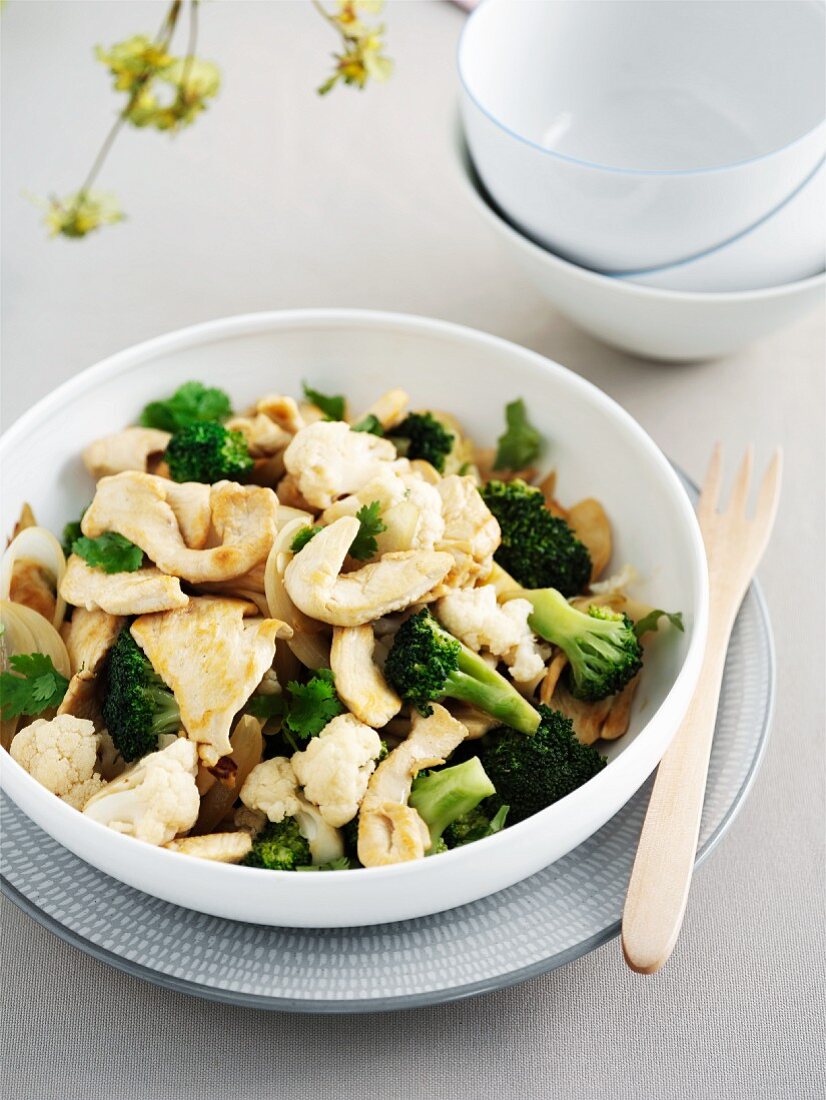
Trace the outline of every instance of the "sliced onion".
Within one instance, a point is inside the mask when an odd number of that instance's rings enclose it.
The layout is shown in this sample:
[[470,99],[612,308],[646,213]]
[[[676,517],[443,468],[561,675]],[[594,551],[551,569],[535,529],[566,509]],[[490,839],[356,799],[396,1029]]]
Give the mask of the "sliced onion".
[[207,834],[213,831],[238,798],[240,790],[253,768],[260,762],[263,750],[263,741],[260,722],[250,715],[241,715],[230,737],[232,749],[230,758],[236,766],[234,788],[229,788],[217,781],[203,794],[199,814],[192,832],[196,835]]
[[56,597],[55,611],[52,620],[52,625],[58,628],[63,621],[67,604],[60,595],[59,589],[66,569],[66,561],[61,544],[51,532],[42,527],[35,526],[22,529],[8,546],[0,564],[0,596],[4,599],[9,599],[15,562],[25,560],[34,562],[54,578]]
[[301,612],[290,600],[283,583],[283,573],[292,557],[289,547],[297,532],[308,524],[302,518],[288,522],[277,535],[265,566],[265,592],[270,616],[286,622],[293,630],[293,635],[286,643],[302,664],[311,669],[329,668],[330,636],[325,626]]
[[38,613],[25,606],[3,599],[0,603],[0,614],[4,629],[4,638],[8,655],[37,652],[49,656],[56,670],[68,679],[72,676],[68,652],[61,636],[52,624]]
[[279,503],[278,507],[276,520],[278,529],[282,528],[287,524],[297,519],[301,519],[304,524],[313,523],[313,515],[309,512],[287,505]]

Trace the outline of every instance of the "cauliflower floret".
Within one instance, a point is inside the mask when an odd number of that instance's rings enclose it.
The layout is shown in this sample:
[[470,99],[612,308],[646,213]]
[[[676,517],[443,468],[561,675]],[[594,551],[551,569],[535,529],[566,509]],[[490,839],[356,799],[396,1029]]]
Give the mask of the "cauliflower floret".
[[284,461],[287,471],[294,477],[301,496],[316,509],[327,509],[337,498],[356,492],[381,473],[386,464],[397,459],[395,448],[391,442],[367,432],[354,432],[345,422],[317,421],[297,433],[284,452]]
[[386,464],[377,477],[373,478],[357,492],[341,499],[325,510],[321,518],[324,524],[330,524],[342,516],[355,516],[361,507],[377,500],[380,504],[382,516],[390,522],[387,513],[397,505],[407,502],[416,509],[417,515],[412,533],[402,546],[392,547],[396,549],[431,549],[444,536],[445,524],[442,514],[442,499],[437,489],[411,470],[408,460],[401,459],[391,464]]
[[198,760],[196,744],[184,738],[177,738],[172,744],[160,751],[148,754],[109,784],[88,802],[83,813],[114,830],[158,846],[165,844],[194,825],[199,812],[200,800],[195,780]]
[[534,608],[528,600],[514,599],[506,603],[500,610],[515,624],[518,634],[517,644],[502,655],[508,666],[513,680],[519,683],[532,683],[545,673],[545,665],[551,654],[551,647],[538,641],[527,621]]
[[250,810],[263,812],[271,822],[280,822],[286,817],[296,815],[301,807],[298,795],[298,783],[289,759],[285,757],[274,757],[255,766],[249,774],[240,791],[240,800]]
[[77,809],[82,809],[86,802],[104,786],[103,779],[95,772],[100,744],[100,736],[96,733],[92,722],[63,713],[51,720],[38,719],[17,733],[11,744],[10,751],[11,757],[35,779],[53,793]]
[[334,827],[341,827],[355,817],[381,750],[381,742],[378,733],[349,714],[342,714],[331,720],[319,735],[310,739],[306,749],[293,755],[291,762],[296,776],[304,788],[305,796],[318,807],[323,819]]
[[494,585],[485,585],[477,588],[452,591],[438,602],[437,615],[447,629],[477,653],[483,649],[500,658],[509,666],[513,680],[526,684],[541,675],[550,652],[549,648],[538,643],[527,621],[533,607],[527,600],[519,599],[511,600],[501,607],[497,602]]
[[295,817],[300,833],[307,840],[313,864],[325,864],[344,855],[343,841],[339,831],[324,820],[319,809],[305,798],[299,790],[298,781],[289,759],[285,757],[274,757],[257,765],[250,773],[239,792],[245,810],[236,810],[235,823],[247,829],[255,836],[266,820],[277,823],[288,817]]
[[442,501],[442,514],[445,524],[444,536],[437,544],[437,549],[450,551],[456,562],[445,583],[451,588],[472,586],[476,581],[489,575],[493,565],[493,555],[501,541],[501,531],[498,523],[482,499],[473,476],[444,476],[436,486]]
[[419,519],[414,536],[412,549],[433,549],[436,543],[441,540],[445,532],[445,521],[442,514],[442,499],[437,488],[415,474],[401,475],[408,499],[419,510]]

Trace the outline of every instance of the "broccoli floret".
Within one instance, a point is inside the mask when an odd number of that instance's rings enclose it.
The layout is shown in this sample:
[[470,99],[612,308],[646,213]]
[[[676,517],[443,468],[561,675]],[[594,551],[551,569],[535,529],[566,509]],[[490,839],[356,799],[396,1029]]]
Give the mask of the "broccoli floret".
[[176,732],[180,725],[179,709],[172,692],[156,672],[126,626],[121,631],[109,655],[102,708],[103,720],[121,757],[129,763],[157,749],[158,736]]
[[534,736],[526,737],[511,729],[501,727],[487,735],[481,756],[484,767],[496,789],[498,797],[510,806],[510,823],[519,822],[557,801],[584,784],[605,766],[606,760],[593,747],[582,744],[575,736],[571,720],[558,711],[540,704],[541,723]]
[[277,823],[269,822],[254,838],[253,847],[243,861],[244,865],[272,870],[282,870],[291,871],[311,863],[311,856],[308,841],[301,833],[295,818],[288,817]]
[[494,834],[504,828],[509,809],[508,805],[500,803],[498,797],[492,796],[479,804],[476,808],[460,817],[445,829],[443,836],[449,848],[456,847],[479,840]]
[[359,817],[357,814],[351,821],[346,823],[340,830],[344,846],[345,854],[350,861],[352,866],[357,867],[361,866],[358,857],[358,839]]
[[443,472],[446,458],[454,445],[455,437],[441,422],[429,412],[409,414],[406,419],[389,433],[393,439],[398,438],[405,441],[404,454],[411,460],[422,459],[428,462],[439,472]]
[[472,704],[504,723],[525,733],[531,733],[538,727],[539,715],[517,690],[478,655],[465,646],[449,633],[424,609],[405,621],[398,631],[384,668],[386,677],[405,701],[415,706],[424,716],[432,713],[431,703],[446,696]]
[[241,432],[228,430],[216,422],[199,422],[183,428],[174,434],[167,447],[165,456],[172,478],[179,482],[201,482],[211,484],[223,480],[240,481],[254,465],[245,439]]
[[587,701],[598,701],[621,690],[636,674],[642,666],[642,648],[631,620],[625,615],[600,606],[591,606],[586,613],[574,607],[557,591],[551,588],[539,590],[522,589],[497,567],[493,578],[506,598],[520,597],[528,600],[534,608],[528,620],[531,628],[540,636],[563,650],[569,662],[565,670],[566,683],[573,695]]
[[495,788],[486,774],[478,757],[473,757],[461,764],[428,772],[414,780],[408,803],[416,809],[429,828],[433,852],[441,840],[443,832],[458,819],[474,810],[482,800],[495,794]]
[[516,479],[510,482],[490,481],[480,491],[487,506],[500,524],[502,541],[494,556],[497,563],[519,583],[528,588],[555,588],[567,597],[582,592],[590,580],[592,564],[589,551],[563,519],[555,516],[547,509],[542,491]]

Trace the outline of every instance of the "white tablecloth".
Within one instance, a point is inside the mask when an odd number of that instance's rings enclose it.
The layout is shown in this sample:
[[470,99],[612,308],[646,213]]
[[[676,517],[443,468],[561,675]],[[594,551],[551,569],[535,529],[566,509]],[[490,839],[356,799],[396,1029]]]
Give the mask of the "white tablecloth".
[[754,439],[763,458],[777,440],[786,447],[786,481],[777,530],[761,573],[775,625],[779,667],[775,730],[759,780],[729,835],[695,883],[680,944],[664,973],[644,980],[625,970],[617,942],[530,984],[458,1005],[364,1018],[289,1017],[232,1009],[172,994],[122,975],[72,949],[4,902],[4,1095],[11,1100],[250,1098],[348,1099],[558,1097],[562,1100],[804,1098],[823,1095],[823,552],[824,318],[822,312],[722,363],[660,368],[607,349],[568,325],[503,263],[486,227],[463,201],[450,146],[455,97],[454,50],[464,15],[447,3],[392,3],[386,17],[397,73],[388,86],[314,96],[335,41],[306,1],[202,4],[202,54],[220,61],[225,83],[221,96],[191,131],[174,138],[135,130],[122,134],[101,183],[119,192],[130,221],[81,242],[47,240],[20,192],[70,191],[81,178],[114,111],[107,74],[92,60],[92,47],[156,27],[163,9],[157,3],[14,2],[2,14],[3,416],[7,424],[57,383],[112,351],[181,325],[237,312],[312,305],[362,306],[434,315],[485,329],[534,348],[587,376],[624,404],[674,460],[700,477],[714,439],[723,438],[733,454]]

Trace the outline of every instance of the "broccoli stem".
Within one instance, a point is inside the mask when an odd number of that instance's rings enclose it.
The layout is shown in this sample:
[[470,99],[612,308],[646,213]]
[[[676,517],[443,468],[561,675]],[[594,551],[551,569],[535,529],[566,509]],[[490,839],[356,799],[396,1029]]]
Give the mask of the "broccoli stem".
[[538,727],[540,719],[535,708],[478,655],[465,646],[461,645],[457,670],[448,674],[445,685],[445,694],[478,707],[491,715],[504,724],[523,733],[532,734]]
[[[545,589],[533,591],[527,590],[520,594],[531,603],[534,609],[528,620],[531,627],[537,634],[563,649],[567,654],[572,664],[579,660],[586,664],[588,654],[575,647],[582,637],[582,612],[575,608],[557,590]],[[602,638],[615,638],[617,633],[617,620],[588,619],[588,646],[594,653],[610,661],[616,652],[614,646],[602,642]]]
[[571,605],[563,594],[552,588],[533,590],[520,588],[507,573],[499,568],[494,577],[498,598],[505,601],[518,597],[528,600],[533,609],[528,620],[531,629],[544,639],[561,648],[568,658],[567,678],[573,694],[582,699],[597,701],[621,690],[642,667],[642,652],[631,620],[626,616],[601,607],[590,607],[586,613]]
[[409,804],[415,808],[428,826],[432,847],[437,845],[445,829],[459,818],[471,812],[485,798],[495,794],[495,789],[477,756],[458,765],[432,772],[414,782]]
[[151,699],[156,708],[152,723],[152,733],[155,737],[175,732],[180,728],[181,724],[179,708],[174,696],[165,685],[146,687],[146,693]]

